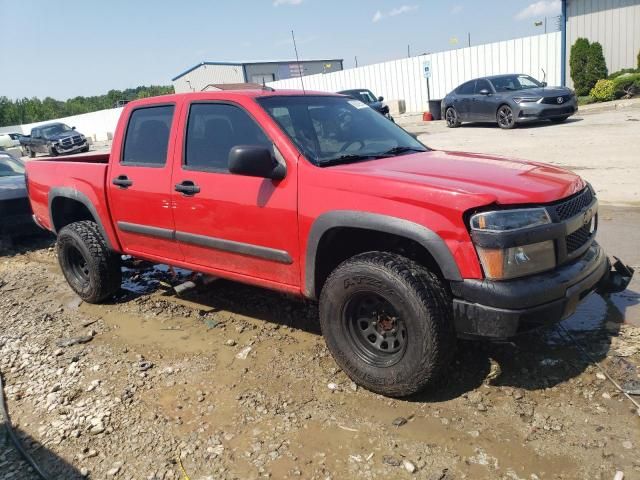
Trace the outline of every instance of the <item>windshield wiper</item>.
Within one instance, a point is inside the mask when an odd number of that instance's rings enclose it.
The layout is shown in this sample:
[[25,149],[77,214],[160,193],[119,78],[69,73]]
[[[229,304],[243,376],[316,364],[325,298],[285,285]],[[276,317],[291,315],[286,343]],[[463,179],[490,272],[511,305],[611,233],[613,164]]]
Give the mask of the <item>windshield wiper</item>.
[[352,154],[346,154],[335,158],[320,162],[319,163],[320,166],[328,166],[341,164],[345,163],[349,163],[374,159],[379,157],[379,155],[371,154],[364,155]]
[[405,146],[396,146],[379,155],[380,156],[391,156],[409,152],[425,152],[428,150],[422,148]]

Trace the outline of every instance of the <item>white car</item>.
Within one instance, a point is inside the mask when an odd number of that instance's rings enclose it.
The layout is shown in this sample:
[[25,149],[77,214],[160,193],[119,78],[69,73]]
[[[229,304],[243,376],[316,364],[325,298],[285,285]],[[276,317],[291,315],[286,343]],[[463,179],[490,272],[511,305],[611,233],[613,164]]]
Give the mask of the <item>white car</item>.
[[5,134],[0,134],[0,151],[4,151],[19,158],[22,154],[21,145],[19,139],[20,134],[14,133],[9,133]]

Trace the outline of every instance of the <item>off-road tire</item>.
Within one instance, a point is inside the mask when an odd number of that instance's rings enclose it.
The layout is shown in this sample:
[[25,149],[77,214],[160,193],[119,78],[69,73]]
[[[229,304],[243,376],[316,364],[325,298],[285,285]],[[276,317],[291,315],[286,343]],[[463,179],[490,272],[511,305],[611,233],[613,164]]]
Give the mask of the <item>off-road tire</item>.
[[[89,303],[99,303],[109,298],[120,289],[122,278],[121,273],[120,256],[110,250],[97,224],[91,221],[79,221],[66,226],[59,232],[56,245],[59,264],[67,281],[73,290],[85,301]],[[85,264],[84,273],[86,278],[76,273],[75,261],[78,257],[78,253]]]
[[[439,277],[417,263],[399,255],[382,252],[369,252],[352,257],[337,267],[327,280],[321,292],[319,309],[321,328],[327,345],[338,364],[353,381],[370,391],[391,397],[403,397],[413,394],[433,385],[448,367],[455,347],[455,332],[453,327],[451,298]],[[364,292],[370,292],[387,300],[397,311],[406,329],[406,348],[395,364],[381,367],[364,360],[350,340],[347,315],[348,306],[356,294],[361,296]]]
[[34,158],[36,157],[36,153],[31,147],[27,147],[27,153],[30,158]]

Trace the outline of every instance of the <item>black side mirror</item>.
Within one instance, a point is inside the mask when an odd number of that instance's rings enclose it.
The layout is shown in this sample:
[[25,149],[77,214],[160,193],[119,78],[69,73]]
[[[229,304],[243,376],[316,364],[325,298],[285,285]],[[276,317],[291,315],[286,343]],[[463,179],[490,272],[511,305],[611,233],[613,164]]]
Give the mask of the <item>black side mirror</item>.
[[490,95],[490,91],[489,90],[485,88],[486,89],[482,89],[478,92],[482,95]]
[[541,83],[542,87],[547,87],[547,85],[548,85],[546,81]]
[[70,128],[73,130],[76,130],[76,127],[74,126]]
[[277,161],[270,149],[261,146],[239,145],[232,148],[229,154],[228,164],[230,173],[234,174],[278,180],[285,178],[286,174],[286,167]]
[[379,103],[380,102],[384,101],[384,97],[383,96],[379,96],[378,99]]

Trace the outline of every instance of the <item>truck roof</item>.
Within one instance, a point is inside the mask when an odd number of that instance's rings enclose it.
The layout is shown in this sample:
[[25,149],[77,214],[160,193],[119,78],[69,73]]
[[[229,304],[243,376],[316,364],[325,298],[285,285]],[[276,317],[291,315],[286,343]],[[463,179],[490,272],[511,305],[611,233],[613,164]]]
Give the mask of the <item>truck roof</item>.
[[246,97],[255,98],[281,96],[302,96],[306,95],[321,96],[339,96],[334,93],[317,91],[287,90],[251,89],[239,90],[212,91],[200,92],[192,92],[157,96],[140,99],[130,102],[125,106],[129,108],[141,105],[146,105],[159,104],[173,101],[178,99],[197,100],[220,100]]

